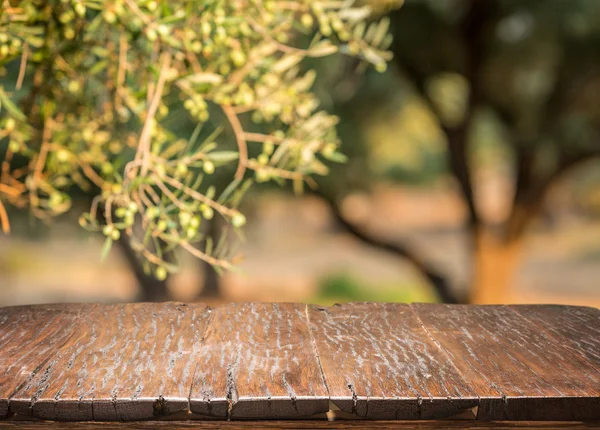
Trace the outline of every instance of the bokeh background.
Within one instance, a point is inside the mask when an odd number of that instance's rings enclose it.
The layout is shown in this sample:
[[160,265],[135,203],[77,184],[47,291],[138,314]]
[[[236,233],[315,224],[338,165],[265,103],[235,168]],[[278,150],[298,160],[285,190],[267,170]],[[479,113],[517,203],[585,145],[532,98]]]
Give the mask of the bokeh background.
[[74,210],[47,226],[22,212],[11,212],[12,235],[0,238],[0,305],[51,302],[159,300],[246,301],[296,301],[328,304],[345,301],[566,303],[600,307],[600,30],[600,0],[407,0],[402,8],[389,12],[395,59],[385,73],[362,69],[363,64],[337,56],[318,63],[317,89],[324,107],[342,117],[339,129],[348,163],[333,167],[329,177],[318,179],[319,188],[297,197],[289,190],[268,186],[256,187],[244,202],[249,218],[244,241],[239,246],[241,272],[217,276],[211,268],[185,255],[182,271],[161,284],[144,277],[126,248],[114,247],[108,259],[100,264],[102,239],[79,228],[77,215],[86,209],[86,201],[75,202]]

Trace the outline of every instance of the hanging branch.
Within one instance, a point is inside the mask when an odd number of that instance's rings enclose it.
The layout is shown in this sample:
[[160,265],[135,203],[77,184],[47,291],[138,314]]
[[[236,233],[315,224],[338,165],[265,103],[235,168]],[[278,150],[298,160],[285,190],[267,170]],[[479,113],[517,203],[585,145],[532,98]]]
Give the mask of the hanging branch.
[[[21,191],[17,197],[8,199],[12,205],[29,205],[34,214],[43,219],[65,212],[71,207],[70,191],[76,187],[93,194],[91,211],[80,218],[81,226],[105,235],[104,255],[114,242],[127,240],[147,271],[162,280],[178,267],[161,256],[167,250],[182,249],[218,268],[231,269],[233,260],[226,242],[213,248],[200,226],[217,215],[236,230],[245,226],[246,217],[237,207],[248,189],[256,182],[293,180],[296,185],[310,182],[310,175],[327,172],[323,160],[341,160],[336,130],[337,118],[317,109],[319,102],[312,89],[316,72],[303,70],[302,63],[308,57],[320,58],[337,53],[352,55],[382,71],[390,57],[387,19],[365,23],[370,11],[351,2],[275,2],[267,7],[263,2],[236,2],[216,0],[207,8],[206,0],[192,0],[183,14],[179,2],[149,2],[100,0],[96,2],[55,2],[41,8],[35,0],[24,0],[16,7],[0,12],[0,34],[9,40],[1,40],[0,65],[15,63],[17,89],[23,89],[29,66],[33,68],[32,83],[19,108],[12,99],[15,95],[0,88],[2,138],[10,141],[0,180],[3,186]],[[183,115],[198,125],[191,136],[180,136],[171,121]],[[247,136],[265,135],[260,154],[252,159]],[[234,161],[238,165],[227,186],[221,186],[220,179]],[[233,130],[236,151],[218,131],[226,126]],[[314,33],[311,44],[301,46],[303,34]],[[2,206],[1,225],[7,230],[6,212]],[[225,117],[214,115],[214,107],[221,107]],[[30,164],[26,167],[14,165],[24,159]]]

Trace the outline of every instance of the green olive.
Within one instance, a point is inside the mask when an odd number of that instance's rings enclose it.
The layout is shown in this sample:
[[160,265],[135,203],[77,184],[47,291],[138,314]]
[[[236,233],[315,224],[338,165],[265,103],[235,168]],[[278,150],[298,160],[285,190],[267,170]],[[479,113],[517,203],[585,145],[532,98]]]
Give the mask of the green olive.
[[233,226],[237,228],[239,228],[245,225],[246,223],[246,217],[242,214],[238,212],[232,217],[231,221]]
[[155,271],[155,276],[158,280],[163,281],[167,278],[168,273],[166,268],[163,266],[158,266]]
[[210,175],[210,174],[214,173],[215,167],[213,163],[209,160],[205,160],[203,164],[203,169],[205,173]]

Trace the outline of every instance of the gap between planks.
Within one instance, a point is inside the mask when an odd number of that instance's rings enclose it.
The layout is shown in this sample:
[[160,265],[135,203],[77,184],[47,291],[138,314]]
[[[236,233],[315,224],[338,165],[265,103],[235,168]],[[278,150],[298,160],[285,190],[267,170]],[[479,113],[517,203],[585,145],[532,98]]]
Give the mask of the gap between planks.
[[[331,405],[335,403],[331,399],[331,393],[324,370],[318,345],[313,332],[309,309],[326,310],[329,308],[305,304],[303,321],[308,332],[308,337],[311,344],[311,349],[317,362],[318,371]],[[455,359],[449,353],[434,337],[413,305],[409,305],[410,312],[414,315],[429,340],[441,354],[445,356],[464,384],[474,388],[472,381],[456,366]],[[511,311],[520,319],[528,323],[537,330],[544,333],[544,336],[558,344],[562,341],[561,337],[538,323],[529,319],[516,309],[510,306],[497,306]],[[19,390],[35,378],[48,362],[53,361],[54,357],[48,356],[38,365],[33,370],[26,380],[17,387],[8,398],[8,406],[10,411],[10,401]],[[213,308],[206,306],[205,310],[209,315],[201,337],[197,341],[201,349],[205,344],[207,334],[213,323],[215,312],[219,309],[229,305],[224,305]],[[232,383],[227,383],[227,418],[231,418],[231,411],[238,399],[233,391],[237,391],[236,386],[235,375],[232,375]],[[68,326],[71,331],[69,335],[59,343],[58,352],[74,337],[76,325],[82,321],[82,309],[88,308],[80,308],[78,312],[73,315],[73,319]],[[193,376],[191,380],[187,398],[187,412],[192,411],[192,393],[200,362],[195,362]],[[479,372],[480,376],[485,379],[487,383],[494,387],[501,393],[506,404],[506,394],[501,390],[484,374]],[[348,389],[354,399],[356,395],[349,384]],[[590,360],[584,360],[593,367],[598,365]],[[155,401],[160,402],[164,398],[160,394]],[[567,347],[565,353],[573,354],[572,350]],[[477,396],[478,405],[481,398]],[[92,413],[94,402],[92,398]],[[290,395],[291,401],[295,399]],[[226,373],[229,379],[229,372]],[[335,409],[330,406],[330,410]]]
[[[323,383],[328,393],[328,397],[330,397],[330,393],[328,385],[326,380],[317,345],[311,327],[309,312],[309,304],[305,304],[305,313],[306,323],[312,348],[317,360],[318,367],[320,372]],[[330,412],[334,412],[330,406]],[[331,405],[331,399],[330,402]]]
[[[465,376],[456,365],[445,348],[443,348],[440,344],[431,334],[429,330],[425,325],[423,321],[418,313],[414,307],[414,304],[409,304],[410,309],[412,313],[417,319],[419,323],[428,337],[432,342],[442,353],[448,360],[457,373],[461,378],[464,382],[464,383],[472,388],[474,392],[477,392],[476,388]],[[480,397],[478,396],[477,406],[476,406],[471,409],[473,413],[475,421],[479,418],[479,409]]]

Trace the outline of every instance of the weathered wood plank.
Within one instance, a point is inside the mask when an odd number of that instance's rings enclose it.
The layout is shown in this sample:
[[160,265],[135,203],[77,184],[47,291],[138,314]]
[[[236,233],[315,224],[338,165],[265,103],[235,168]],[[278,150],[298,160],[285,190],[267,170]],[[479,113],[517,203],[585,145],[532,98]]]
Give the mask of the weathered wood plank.
[[575,354],[584,358],[600,372],[600,310],[595,308],[570,306],[550,305],[515,305],[509,307],[518,313],[531,323],[555,337],[560,344]]
[[356,303],[327,308],[312,306],[308,308],[309,321],[332,401],[343,411],[374,419],[421,419],[447,417],[477,405],[477,394],[463,380],[448,358],[431,340],[408,305],[396,304]]
[[585,429],[600,428],[600,424],[569,422],[490,422],[457,420],[419,421],[376,421],[362,420],[336,421],[332,422],[312,420],[308,421],[290,420],[284,421],[276,420],[268,421],[150,421],[121,423],[117,424],[92,422],[78,423],[50,422],[26,422],[22,421],[0,422],[0,427],[10,429],[36,430],[41,429],[92,430],[119,429],[142,430],[150,429],[183,430],[193,429],[214,430],[226,429],[231,430],[260,429],[373,429],[383,430],[406,429],[459,429],[463,430],[478,429],[492,429],[503,430],[524,429],[547,430]]
[[82,307],[78,305],[73,306],[68,311],[61,307],[48,305],[44,306],[24,306],[0,308],[0,418],[8,415],[9,398],[21,385],[25,384],[32,378],[44,363],[53,360],[57,350],[74,334],[74,324]]
[[191,411],[195,413],[223,417],[262,417],[277,418],[309,415],[328,411],[328,394],[310,338],[306,317],[306,305],[290,304],[270,304],[250,303],[226,305],[215,309],[202,346],[196,358],[198,364],[191,392],[190,403]]
[[487,420],[600,420],[600,375],[587,361],[567,348],[543,330],[533,326],[518,313],[505,306],[461,306],[418,304],[413,306],[431,337],[444,348],[465,379],[475,388],[480,397],[478,418]]
[[427,419],[450,416],[479,404],[479,419],[542,420],[600,420],[600,311],[589,308],[550,306],[490,306],[408,305],[363,303],[325,308],[293,304],[243,304],[222,306],[211,312],[206,306],[171,303],[123,305],[47,305],[26,307],[0,308],[0,418],[10,412],[56,420],[133,420],[191,410],[196,413],[229,418],[267,418],[300,417],[327,412],[330,399],[344,411],[371,418]]
[[96,305],[87,313],[78,326],[76,332],[62,347],[56,358],[46,363],[38,363],[42,367],[36,376],[22,387],[10,400],[10,409],[20,414],[28,414],[45,419],[62,420],[124,420],[143,419],[188,409],[188,398],[195,365],[195,352],[207,326],[209,311],[205,305],[169,303],[159,304],[142,303],[123,305]]

